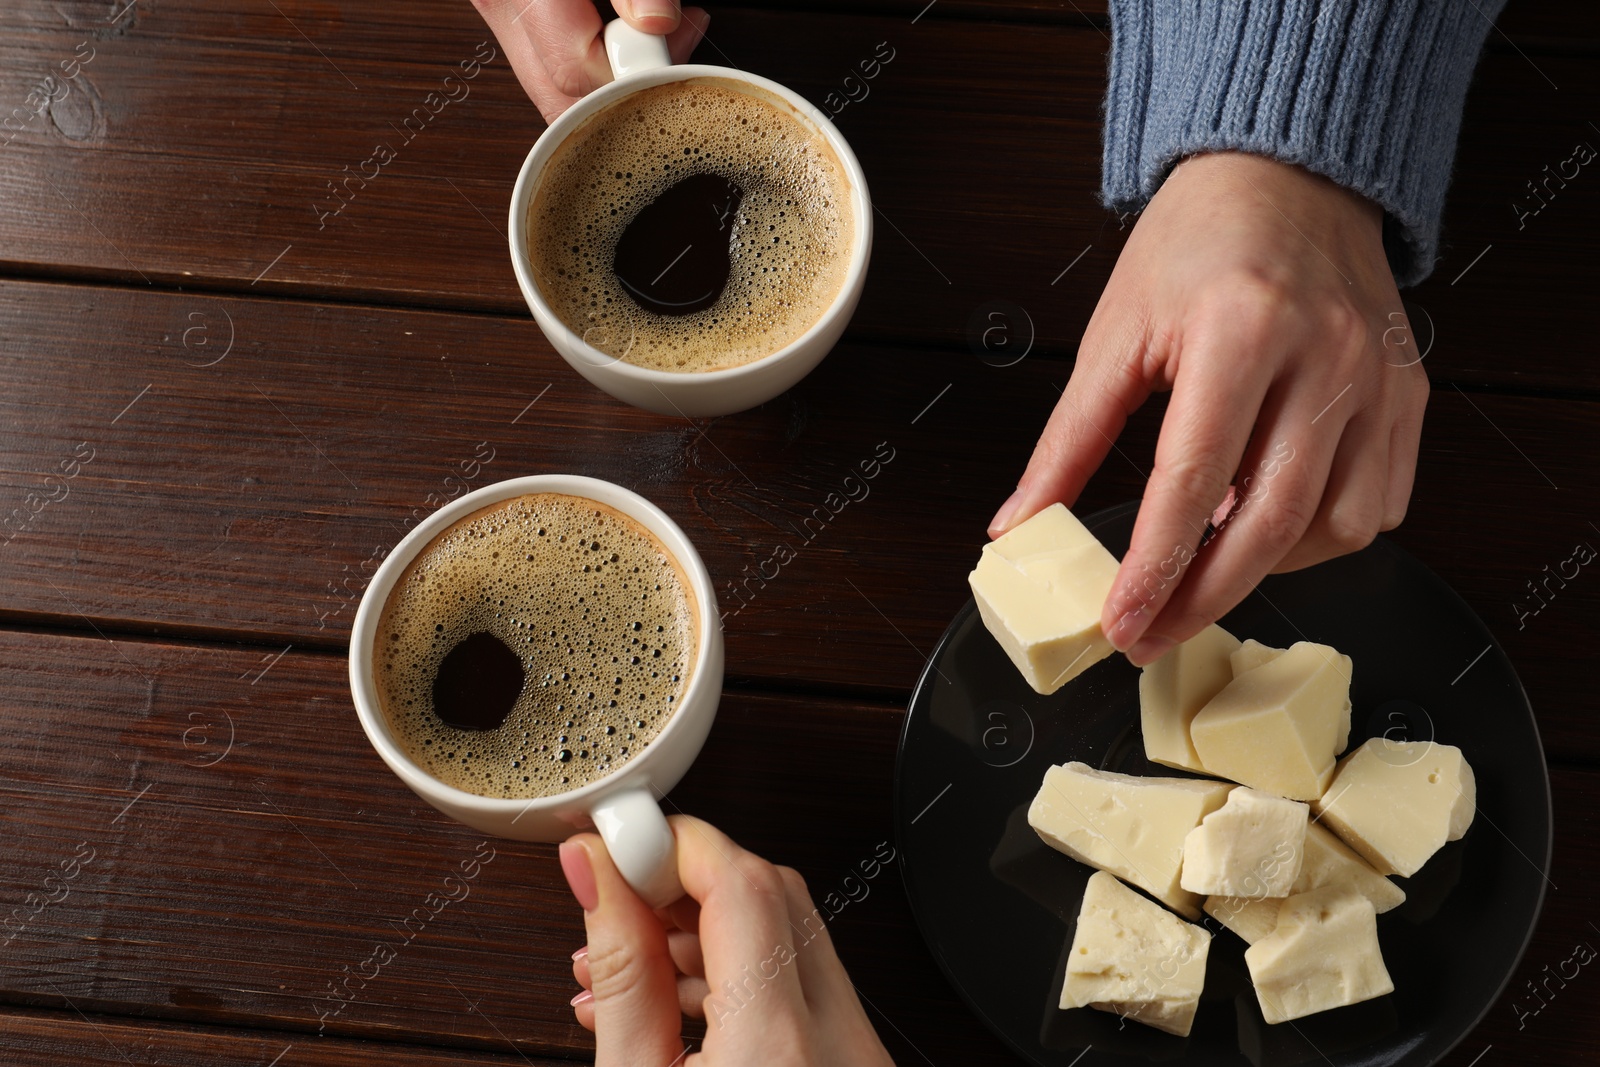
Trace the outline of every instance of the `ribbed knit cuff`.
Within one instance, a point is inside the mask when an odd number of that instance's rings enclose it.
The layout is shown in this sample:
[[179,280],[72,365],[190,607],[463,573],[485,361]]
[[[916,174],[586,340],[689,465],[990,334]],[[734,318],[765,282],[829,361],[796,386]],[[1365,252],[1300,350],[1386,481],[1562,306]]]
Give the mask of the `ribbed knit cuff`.
[[1144,206],[1178,160],[1204,151],[1245,151],[1301,165],[1365,195],[1386,210],[1385,245],[1398,284],[1410,286],[1428,275],[1438,254],[1439,223],[1452,166],[1464,97],[1480,50],[1502,0],[1110,0],[1114,37],[1106,102],[1102,194],[1107,205],[1120,212]]

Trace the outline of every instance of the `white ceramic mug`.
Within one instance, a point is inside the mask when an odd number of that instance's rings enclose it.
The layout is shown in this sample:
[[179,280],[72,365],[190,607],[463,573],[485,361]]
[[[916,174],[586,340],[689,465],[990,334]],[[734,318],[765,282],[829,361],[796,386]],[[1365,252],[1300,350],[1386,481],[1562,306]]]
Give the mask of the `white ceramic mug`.
[[[511,479],[486,486],[450,502],[418,524],[383,561],[366,589],[354,621],[349,660],[351,692],[363,728],[380,757],[417,794],[444,814],[485,833],[517,840],[559,842],[578,830],[597,828],[625,880],[653,907],[663,906],[684,894],[676,873],[675,841],[657,800],[680,780],[702,748],[715,716],[723,683],[723,637],[712,581],[698,553],[680,527],[650,501],[613,483],[583,476],[543,475]],[[621,512],[647,529],[673,558],[688,581],[695,599],[697,647],[685,692],[656,739],[611,774],[571,791],[531,800],[480,796],[440,782],[411,759],[394,735],[381,706],[374,674],[374,645],[384,605],[407,566],[439,535],[453,524],[479,510],[514,497],[536,493],[560,493],[594,500]]]
[[[615,80],[585,97],[563,114],[539,137],[522,166],[511,200],[509,220],[510,253],[521,290],[541,330],[568,363],[593,384],[620,400],[663,415],[714,416],[745,410],[772,399],[796,384],[828,354],[841,336],[859,300],[864,283],[872,243],[872,208],[862,169],[851,148],[827,117],[800,95],[771,80],[730,68],[699,64],[671,65],[664,38],[637,31],[619,19],[608,24],[605,37]],[[541,293],[528,254],[527,217],[543,171],[561,143],[579,127],[629,93],[666,83],[712,78],[745,86],[766,102],[788,106],[799,121],[816,130],[842,164],[849,187],[855,231],[844,281],[832,304],[806,332],[784,348],[748,363],[725,369],[700,372],[669,372],[629,364],[592,346],[557,317]]]

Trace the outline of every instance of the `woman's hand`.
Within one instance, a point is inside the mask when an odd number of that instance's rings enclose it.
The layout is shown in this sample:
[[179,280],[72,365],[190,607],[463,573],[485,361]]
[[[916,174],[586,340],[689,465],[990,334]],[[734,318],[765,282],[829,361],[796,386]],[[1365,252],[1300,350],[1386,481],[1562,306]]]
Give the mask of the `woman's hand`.
[[[831,943],[822,913],[813,905],[801,876],[744,850],[711,825],[686,816],[672,816],[680,878],[688,896],[666,909],[653,912],[626,886],[597,834],[579,834],[560,846],[561,862],[571,889],[584,910],[588,944],[574,956],[574,975],[584,990],[572,1001],[578,1021],[596,1034],[596,1067],[702,1065],[794,1067],[893,1067]],[[685,1059],[681,1033],[683,1012],[708,1020],[703,1047]]]
[[[1134,410],[1156,389],[1172,392],[1132,540],[1102,614],[1103,632],[1135,665],[1144,666],[1233,608],[1269,573],[1297,569],[1361,548],[1403,519],[1411,493],[1428,386],[1383,249],[1381,209],[1354,193],[1296,166],[1237,152],[1193,157],[1176,167],[1138,220],[1085,332],[1074,371],[1018,486],[989,527],[996,537],[1056,500],[1073,503]],[[1217,534],[1201,546],[1209,520]]]
[[[591,0],[472,0],[496,36],[525,90],[549,123],[582,97],[612,80],[602,35],[603,21]],[[702,38],[710,17],[699,7],[679,10],[677,0],[612,0],[618,15],[640,31],[665,35],[673,62],[684,62]]]

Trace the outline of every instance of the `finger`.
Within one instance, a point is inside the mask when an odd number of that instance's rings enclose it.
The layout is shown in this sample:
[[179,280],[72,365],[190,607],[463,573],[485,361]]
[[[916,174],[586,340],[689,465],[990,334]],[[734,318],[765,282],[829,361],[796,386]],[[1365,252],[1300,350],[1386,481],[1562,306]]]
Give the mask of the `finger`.
[[573,955],[573,972],[574,978],[583,990],[591,990],[592,984],[587,961],[588,947],[587,945]]
[[678,994],[680,1011],[684,1014],[697,1019],[704,1019],[706,1015],[705,1001],[711,991],[705,977],[695,976],[683,976],[678,979]]
[[552,123],[575,104],[579,99],[556,90],[552,85],[543,67],[542,60],[535,54],[531,60],[536,66],[536,72],[532,78],[525,80],[519,70],[519,79],[544,119],[547,125]]
[[553,89],[568,98],[579,98],[613,80],[603,41],[603,23],[599,12],[589,0],[531,0],[519,18],[527,30]]
[[1015,492],[1001,507],[988,527],[989,536],[998,537],[1055,501],[1071,505],[1110,449],[1129,416],[1149,395],[1151,384],[1140,375],[1139,361],[1124,358],[1122,354],[1142,346],[1142,340],[1118,332],[1085,338],[1071,376],[1039,440]]
[[[1102,612],[1102,630],[1117,650],[1132,651],[1167,602],[1182,585],[1209,518],[1223,500],[1243,454],[1271,379],[1270,360],[1237,358],[1223,346],[1202,338],[1180,360],[1170,403],[1159,434],[1154,465],[1142,501],[1130,543]],[[1130,658],[1137,667],[1156,659],[1164,650],[1152,644]]]
[[1414,486],[1425,408],[1429,393],[1429,384],[1426,374],[1416,373],[1407,395],[1401,397],[1389,444],[1389,478],[1385,495],[1384,516],[1381,529],[1386,531],[1397,527],[1405,517]]
[[685,895],[657,912],[666,924],[679,930],[694,933],[698,932],[700,908],[699,902]]
[[[706,1009],[720,1027],[736,1014],[740,1024],[773,1018],[772,1012],[787,1012],[792,1019],[804,1015],[804,999],[795,967],[788,965],[794,957],[796,935],[791,925],[784,882],[776,867],[742,848],[714,827],[692,817],[675,815],[669,818],[677,843],[680,880],[688,894],[700,902],[699,936],[705,974],[713,999]],[[762,1004],[764,1011],[745,1012],[740,1009],[750,1002]]]
[[694,50],[705,36],[711,17],[705,10],[698,8],[685,8],[682,12],[682,20],[676,29],[667,35],[669,55],[674,63],[686,63]]
[[596,1029],[594,1004],[592,993],[586,990],[572,999],[572,1006],[576,1021],[586,1029],[594,1033]]
[[822,911],[814,905],[803,878],[794,869],[779,867],[783,879],[791,921],[798,930],[796,947],[798,972],[806,1000],[816,1015],[843,1010],[861,1013],[859,1001],[846,971],[835,950]]
[[1350,421],[1338,443],[1316,516],[1300,539],[1269,573],[1281,573],[1303,568],[1365,548],[1378,533],[1383,523],[1390,472],[1389,467],[1390,421],[1369,410]]
[[[704,967],[698,936],[681,931],[667,931],[669,954],[680,976],[704,977]],[[587,957],[588,947],[586,946],[573,956],[573,972],[575,980],[583,989],[590,989],[592,985]]]
[[670,922],[678,928],[668,931],[669,950],[680,973],[678,984],[680,1010],[690,1017],[705,1019],[705,1000],[711,990],[704,977],[704,963],[698,933],[700,906],[693,898],[685,896],[664,909]]
[[778,872],[783,884],[787,913],[794,933],[795,965],[806,1001],[815,1008],[819,998],[830,994],[829,983],[837,977],[829,965],[837,969],[837,975],[842,976],[843,968],[839,966],[828,929],[826,916],[813,902],[802,876],[790,867],[778,867]]
[[796,945],[796,965],[813,1025],[830,1036],[840,1047],[863,1048],[880,1044],[876,1032],[866,1014],[859,996],[835,950],[822,911],[814,905],[803,879],[795,870],[780,867],[792,923],[803,931]]
[[1235,484],[1229,486],[1222,502],[1214,511],[1209,521],[1212,527],[1219,528],[1231,518],[1231,514],[1243,501],[1239,486]]
[[[668,949],[665,930],[650,908],[633,892],[617,870],[598,835],[590,833],[573,837],[560,847],[561,866],[584,912],[589,951],[585,958],[591,982],[593,1026],[596,1036],[596,1064],[600,1067],[618,1067],[625,1064],[665,1064],[682,1054],[675,970]],[[585,1003],[577,1003],[574,1010],[583,1010]]]
[[[1319,413],[1320,393],[1301,388],[1291,397],[1274,390],[1256,421],[1256,434],[1240,465],[1242,493],[1235,510],[1195,559],[1150,630],[1147,639],[1172,645],[1193,635],[1237,605],[1301,540],[1319,509],[1344,425],[1340,409]],[[1134,659],[1149,663],[1154,646],[1135,650]]]
[[688,933],[680,930],[668,931],[667,937],[669,953],[679,975],[704,977],[705,972],[700,940],[697,934]]
[[677,0],[613,0],[613,7],[618,15],[635,28],[647,33],[658,34],[669,34],[680,26],[680,13]]
[[[703,975],[703,966],[697,937],[682,931],[668,931],[669,952],[679,973],[677,980],[679,1010],[692,1017],[703,1019],[705,1015],[704,1001],[709,992],[709,986]],[[590,992],[592,1001],[591,981],[587,960],[587,945],[574,955],[573,974],[583,992]],[[589,1000],[584,1000],[580,992],[573,1006],[581,1024],[586,1013],[591,1022],[587,1026],[592,1029],[593,1012]]]
[[528,0],[474,0],[475,5],[489,26],[524,90],[549,123],[575,102],[574,98],[556,91],[550,82],[543,59],[539,55],[529,31]]

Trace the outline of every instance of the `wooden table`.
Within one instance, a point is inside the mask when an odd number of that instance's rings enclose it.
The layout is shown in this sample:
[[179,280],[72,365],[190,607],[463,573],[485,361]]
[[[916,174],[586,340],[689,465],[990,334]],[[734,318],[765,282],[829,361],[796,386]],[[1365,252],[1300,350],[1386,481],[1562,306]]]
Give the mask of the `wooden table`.
[[[544,343],[515,288],[503,235],[510,185],[541,123],[498,53],[456,100],[406,136],[404,120],[490,37],[466,1],[20,0],[0,11],[0,255],[0,694],[0,904],[10,916],[0,954],[0,1060],[8,1064],[535,1064],[589,1058],[591,1038],[571,1021],[569,955],[584,935],[550,847],[494,841],[494,861],[338,1014],[331,995],[482,840],[424,806],[380,764],[360,733],[345,684],[345,642],[362,585],[407,522],[459,490],[447,477],[486,455],[470,485],[541,471],[595,474],[644,492],[691,532],[721,590],[741,581],[882,442],[895,454],[877,480],[727,622],[728,675],[721,716],[700,761],[671,799],[828,890],[890,833],[891,773],[905,700],[926,654],[959,606],[985,523],[1020,472],[1130,223],[1095,206],[1107,19],[1094,0],[751,0],[717,9],[703,57],[776,77],[821,104],[885,41],[895,57],[837,116],[874,183],[879,238],[866,297],[839,351],[793,392],[743,415],[692,423],[631,410],[582,382]],[[1583,575],[1521,625],[1511,605],[1580,541],[1600,541],[1600,373],[1593,323],[1600,175],[1582,172],[1520,226],[1514,204],[1579,142],[1600,144],[1600,14],[1575,2],[1510,6],[1470,96],[1439,270],[1408,298],[1433,329],[1432,394],[1412,515],[1394,536],[1469,599],[1516,662],[1542,725],[1557,812],[1553,883],[1537,933],[1502,1000],[1448,1063],[1579,1063],[1600,1043],[1595,973],[1550,981],[1578,944],[1598,942],[1600,735],[1592,726],[1600,578]],[[1011,1062],[932,966],[894,876],[838,918],[833,934],[881,1034],[902,1065]],[[1086,511],[1138,496],[1163,407],[1143,410],[1081,501]],[[993,367],[973,341],[999,307],[1021,362]],[[331,191],[383,142],[398,158],[342,201]]]

